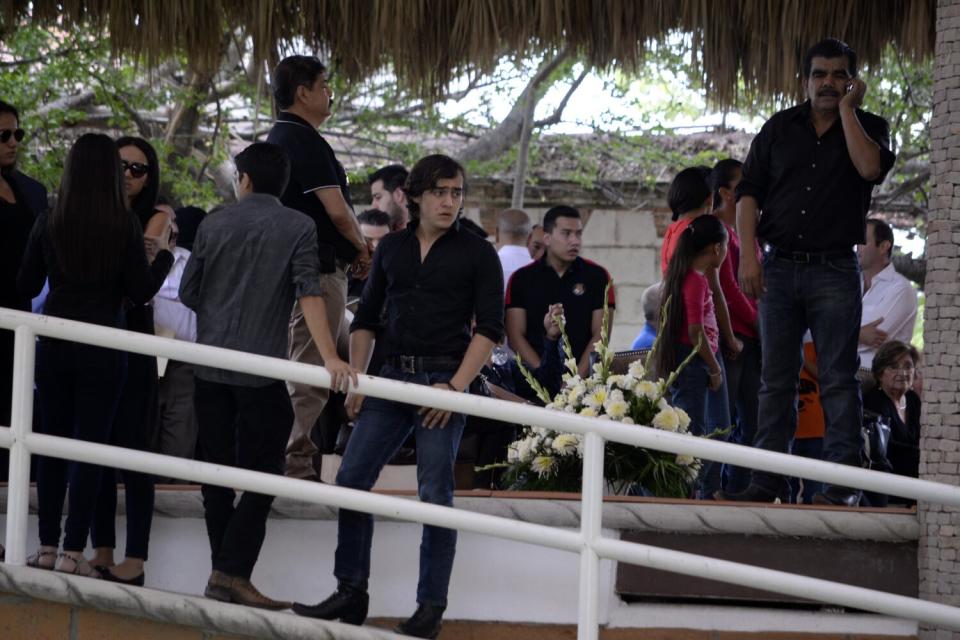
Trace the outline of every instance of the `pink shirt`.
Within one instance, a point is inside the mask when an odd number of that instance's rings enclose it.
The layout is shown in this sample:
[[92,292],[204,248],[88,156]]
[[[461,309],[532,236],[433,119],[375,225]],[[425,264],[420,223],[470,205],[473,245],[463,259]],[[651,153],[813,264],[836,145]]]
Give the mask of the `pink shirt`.
[[677,244],[682,233],[689,225],[693,219],[680,219],[670,224],[667,229],[664,236],[661,251],[661,268],[662,274],[665,278],[670,260],[674,252]]
[[692,269],[687,273],[682,286],[684,320],[683,327],[678,338],[681,344],[694,346],[689,336],[689,326],[701,324],[711,352],[717,353],[719,345],[719,331],[711,291],[707,279],[703,274]]
[[741,249],[740,242],[735,230],[732,226],[725,224],[728,234],[728,250],[727,255],[719,271],[719,280],[729,312],[732,330],[737,333],[750,338],[757,338],[757,311],[756,302],[745,295],[740,288],[737,279]]

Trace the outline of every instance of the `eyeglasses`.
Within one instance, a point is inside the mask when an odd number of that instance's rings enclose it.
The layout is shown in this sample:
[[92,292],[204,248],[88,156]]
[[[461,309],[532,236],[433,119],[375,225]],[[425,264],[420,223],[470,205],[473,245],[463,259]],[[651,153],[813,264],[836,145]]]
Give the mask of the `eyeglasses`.
[[121,160],[121,165],[124,172],[129,172],[132,178],[140,178],[146,175],[149,169],[149,165],[138,162],[129,162],[125,160]]
[[12,136],[17,142],[21,142],[27,133],[23,129],[17,128],[19,129],[0,129],[0,143],[7,143]]
[[452,188],[447,187],[443,188],[435,188],[429,189],[426,191],[436,198],[441,199],[449,194],[454,201],[463,199],[465,191],[463,188]]

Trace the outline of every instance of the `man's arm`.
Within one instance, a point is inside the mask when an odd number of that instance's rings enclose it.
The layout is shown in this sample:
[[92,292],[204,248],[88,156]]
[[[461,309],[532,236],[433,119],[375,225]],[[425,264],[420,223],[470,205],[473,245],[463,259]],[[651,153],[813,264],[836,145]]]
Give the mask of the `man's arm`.
[[741,252],[738,277],[741,290],[748,296],[755,299],[759,299],[764,291],[762,271],[753,248],[756,242],[756,229],[758,214],[758,202],[753,196],[745,195],[737,202],[737,230],[742,246],[752,248]]
[[339,188],[330,187],[317,189],[314,192],[321,202],[325,210],[336,228],[358,251],[358,261],[369,265],[370,256],[365,242],[361,234],[357,220],[343,196]]
[[[353,329],[350,335],[350,365],[357,371],[363,374],[367,370],[373,350],[376,333],[370,329]],[[352,391],[347,396],[345,403],[348,416],[352,419],[356,418],[360,411],[364,396]]]
[[[456,372],[450,381],[449,386],[445,384],[432,385],[438,388],[447,389],[459,392],[464,391],[475,378],[489,358],[495,345],[494,341],[487,337],[478,333],[474,335]],[[422,422],[424,427],[429,429],[435,427],[444,428],[449,420],[451,412],[433,408],[423,407],[418,411],[423,417]]]
[[307,295],[299,297],[299,302],[312,338],[323,358],[324,366],[331,375],[331,391],[345,391],[349,389],[349,380],[357,384],[357,372],[350,365],[339,358],[326,314],[326,303],[322,297],[314,295]]
[[851,80],[852,88],[842,99],[840,103],[840,117],[849,154],[852,162],[863,179],[871,182],[876,180],[882,175],[883,169],[881,159],[880,145],[868,136],[857,116],[856,110],[861,104],[866,91],[866,83],[858,77]]
[[525,336],[527,321],[527,313],[524,308],[516,307],[511,307],[506,310],[506,332],[509,345],[512,350],[520,355],[522,360],[528,364],[533,368],[538,368],[541,363],[540,358],[536,351],[528,341]]

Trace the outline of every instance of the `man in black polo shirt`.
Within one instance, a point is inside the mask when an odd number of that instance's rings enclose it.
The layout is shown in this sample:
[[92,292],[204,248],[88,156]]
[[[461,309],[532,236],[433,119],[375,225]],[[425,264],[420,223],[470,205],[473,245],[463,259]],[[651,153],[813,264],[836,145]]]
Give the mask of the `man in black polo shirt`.
[[[385,304],[388,313],[385,332],[389,355],[380,376],[455,392],[465,392],[503,335],[503,284],[499,260],[492,245],[458,224],[466,185],[464,168],[448,156],[434,155],[421,159],[412,170],[405,189],[412,218],[407,228],[384,237],[375,253],[371,273],[351,329],[350,361],[365,371]],[[451,506],[454,495],[454,464],[466,416],[372,397],[364,399],[352,393],[347,400],[351,414],[362,408],[337,476],[337,485],[369,491],[381,471],[413,429],[416,434],[419,497],[423,502]],[[339,589],[320,605],[294,605],[297,614],[361,625],[367,613],[373,519],[370,515],[342,509],[339,516],[339,532],[334,571]],[[457,531],[425,525],[420,550],[420,577],[417,593],[418,611],[396,629],[402,634],[433,639],[439,634],[455,552]],[[471,323],[475,318],[476,330],[471,336]]]
[[[363,279],[369,267],[370,256],[352,208],[346,174],[330,146],[316,129],[330,117],[332,99],[323,64],[314,56],[291,56],[282,60],[274,70],[273,93],[279,113],[266,141],[279,145],[288,155],[291,165],[290,181],[281,198],[284,205],[307,214],[316,223],[320,258],[320,285],[324,291],[329,326],[334,336],[339,334],[342,325],[347,289],[347,270]],[[313,459],[318,450],[310,434],[329,397],[329,389],[297,384],[287,384],[296,416],[287,449],[286,474],[294,478],[317,479],[318,475],[313,465]],[[290,321],[289,356],[293,361],[322,365],[324,361],[312,339],[298,303],[294,308]]]
[[[873,187],[881,183],[896,159],[889,149],[889,125],[881,117],[859,110],[867,85],[857,76],[856,53],[840,40],[828,39],[813,46],[803,57],[803,74],[808,101],[773,115],[753,141],[738,189],[738,230],[742,246],[752,246],[756,237],[766,244],[762,267],[752,251],[741,252],[739,274],[742,291],[759,300],[762,365],[758,428],[754,446],[773,451],[788,452],[797,421],[798,374],[802,361],[802,336],[809,327],[816,345],[821,399],[825,421],[824,460],[860,466],[862,406],[857,378],[858,360],[857,350],[861,315],[860,268],[852,246],[864,243],[866,217]],[[772,501],[787,491],[787,481],[779,475],[754,471],[750,485],[741,493],[717,492],[720,499]],[[814,497],[814,502],[856,506],[860,492],[833,485]]]
[[[612,282],[608,272],[597,264],[579,257],[582,241],[583,225],[578,210],[560,204],[548,210],[543,220],[545,251],[543,258],[515,271],[510,279],[506,293],[506,329],[510,347],[533,369],[539,367],[543,356],[544,340],[543,317],[550,305],[561,303],[566,322],[566,328],[581,376],[587,376],[589,369],[589,357],[601,332],[605,291],[608,283]],[[611,309],[615,307],[614,289],[611,285],[609,292],[609,305]]]

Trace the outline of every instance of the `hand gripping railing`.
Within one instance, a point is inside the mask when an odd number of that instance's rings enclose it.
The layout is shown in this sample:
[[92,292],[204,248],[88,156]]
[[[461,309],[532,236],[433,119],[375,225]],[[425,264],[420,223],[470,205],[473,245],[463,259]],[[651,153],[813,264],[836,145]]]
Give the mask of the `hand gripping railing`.
[[0,446],[10,448],[7,526],[7,562],[21,565],[25,563],[30,455],[43,455],[240,489],[503,538],[580,554],[578,639],[595,640],[599,633],[599,560],[607,559],[920,621],[936,627],[960,630],[960,608],[703,556],[601,537],[601,522],[604,439],[729,463],[739,466],[960,507],[960,487],[834,464],[727,443],[576,415],[368,376],[361,376],[358,393],[415,405],[423,405],[514,423],[585,434],[580,532],[576,532],[361,491],[235,468],[31,432],[35,337],[45,336],[329,388],[330,377],[324,368],[0,308],[0,328],[16,330],[11,428],[0,427]]

